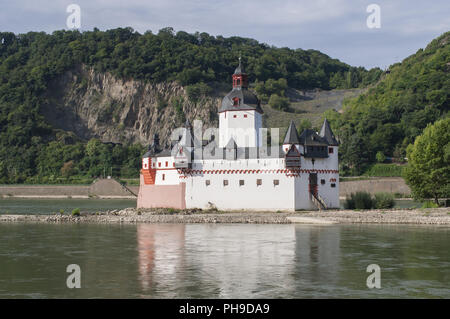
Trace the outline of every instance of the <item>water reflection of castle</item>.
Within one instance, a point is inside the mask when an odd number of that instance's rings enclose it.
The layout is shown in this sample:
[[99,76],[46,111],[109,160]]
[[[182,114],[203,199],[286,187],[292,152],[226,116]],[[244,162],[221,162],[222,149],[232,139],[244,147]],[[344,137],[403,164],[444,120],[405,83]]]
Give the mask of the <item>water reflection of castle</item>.
[[141,285],[145,295],[161,297],[196,297],[198,292],[213,297],[281,297],[294,294],[304,284],[311,286],[311,282],[322,282],[335,283],[339,269],[340,243],[340,228],[281,225],[190,225],[139,224],[137,230],[139,269]]

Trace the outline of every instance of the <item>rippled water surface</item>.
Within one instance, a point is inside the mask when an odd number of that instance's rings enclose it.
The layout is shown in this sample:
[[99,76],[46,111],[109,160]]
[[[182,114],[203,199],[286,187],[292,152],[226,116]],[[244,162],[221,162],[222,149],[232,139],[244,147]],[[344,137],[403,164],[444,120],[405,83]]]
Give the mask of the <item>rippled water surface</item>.
[[[209,225],[157,224],[122,225],[56,224],[0,224],[0,298],[55,298],[192,298],[319,298],[328,297],[345,298],[414,297],[423,298],[450,297],[450,227],[412,226],[351,225],[315,226],[234,224]],[[369,264],[378,264],[381,268],[381,289],[368,289],[366,285],[367,274],[366,269]],[[68,264],[78,264],[81,268],[81,289],[68,289],[66,285]]]

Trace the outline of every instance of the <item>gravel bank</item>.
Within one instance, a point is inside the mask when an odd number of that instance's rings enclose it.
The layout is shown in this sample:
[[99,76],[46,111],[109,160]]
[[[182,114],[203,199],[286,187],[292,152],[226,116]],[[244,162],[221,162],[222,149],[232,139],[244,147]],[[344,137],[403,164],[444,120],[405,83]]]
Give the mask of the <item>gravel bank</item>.
[[175,211],[168,209],[140,210],[133,208],[97,213],[83,213],[78,217],[57,214],[49,215],[0,215],[0,222],[33,222],[56,223],[256,223],[287,224],[292,222],[287,217],[304,217],[310,223],[314,224],[316,219],[320,223],[327,221],[346,224],[358,223],[389,224],[417,224],[440,225],[450,225],[450,208],[424,209],[402,209],[361,211],[339,210],[334,211],[286,212],[251,212],[247,211],[225,212],[194,210]]

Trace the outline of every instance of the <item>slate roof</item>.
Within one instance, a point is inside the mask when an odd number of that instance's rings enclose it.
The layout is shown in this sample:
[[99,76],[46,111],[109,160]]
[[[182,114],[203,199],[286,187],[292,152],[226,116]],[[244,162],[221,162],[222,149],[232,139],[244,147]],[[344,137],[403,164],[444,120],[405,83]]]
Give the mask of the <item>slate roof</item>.
[[[219,109],[219,113],[225,111],[248,110],[255,110],[262,114],[263,111],[260,105],[260,101],[258,99],[255,94],[254,94],[246,88],[233,88],[222,100],[221,108]],[[238,97],[240,101],[239,105],[234,105],[233,98]]]
[[335,138],[335,137],[331,129],[329,122],[325,119],[322,126],[320,133],[320,136],[324,138],[326,138],[325,139],[329,145],[337,146],[339,144]]
[[242,66],[240,61],[239,60],[239,64],[237,68],[235,69],[234,74],[245,74],[245,72]]
[[328,144],[327,140],[323,137],[319,136],[314,130],[310,129],[305,129],[302,133],[299,138],[300,142],[300,144],[305,145],[328,145]]
[[225,148],[230,149],[237,149],[237,145],[234,139],[232,137],[226,145]]
[[[285,156],[282,146],[276,146],[272,147],[267,147],[267,149],[260,148],[256,147],[236,147],[236,159],[254,159],[277,158],[284,158]],[[209,148],[207,152],[204,148],[201,150],[203,153],[203,159],[226,159],[225,152],[227,147],[224,148],[218,148],[210,149]],[[147,153],[142,157],[168,157],[172,155],[170,150],[166,150],[154,155],[148,155]]]
[[291,120],[290,124],[285,136],[283,144],[299,144],[299,138],[298,133],[293,120]]

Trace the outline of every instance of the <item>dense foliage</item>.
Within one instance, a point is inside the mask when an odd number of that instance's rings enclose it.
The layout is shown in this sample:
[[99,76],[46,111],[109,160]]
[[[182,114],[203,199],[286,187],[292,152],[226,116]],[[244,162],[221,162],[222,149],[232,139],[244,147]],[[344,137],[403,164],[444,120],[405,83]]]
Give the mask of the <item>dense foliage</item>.
[[394,195],[389,193],[376,193],[372,198],[371,193],[359,191],[361,192],[351,193],[350,196],[347,196],[344,202],[344,209],[386,209],[393,208],[395,205]]
[[411,188],[413,197],[416,199],[421,200],[429,198],[433,198],[437,204],[439,198],[450,198],[450,117],[446,118],[438,121],[432,125],[428,125],[423,134],[417,137],[413,145],[410,145],[407,150],[408,164],[404,172],[405,180]]
[[[40,111],[45,102],[43,97],[51,80],[77,65],[86,64],[98,71],[107,71],[121,78],[131,78],[154,82],[177,81],[186,86],[189,98],[193,102],[197,101],[200,95],[209,93],[210,87],[219,82],[228,84],[240,53],[251,82],[258,81],[266,84],[267,90],[272,90],[272,83],[280,83],[297,88],[334,88],[364,86],[377,81],[381,71],[377,69],[369,70],[352,67],[317,51],[271,47],[251,39],[237,37],[225,38],[221,36],[214,37],[206,33],[189,34],[182,31],[176,33],[170,28],[161,29],[156,35],[149,31],[142,35],[129,28],[121,28],[103,32],[96,29],[81,33],[77,31],[55,31],[52,35],[41,32],[32,32],[18,35],[0,31],[0,183],[17,182],[55,182],[59,177],[82,176],[92,177],[120,166],[116,171],[123,176],[137,174],[142,147],[138,146],[102,145],[95,141],[99,151],[92,153],[89,144],[70,137],[67,132],[58,132],[47,124]],[[183,121],[182,106],[183,101],[175,100],[167,102],[162,100],[157,103],[160,109],[171,103],[177,111],[177,115]]]
[[405,166],[404,165],[392,164],[385,164],[375,163],[377,164],[372,164],[368,166],[368,168],[361,174],[365,176],[382,177],[400,177],[402,176],[402,172]]
[[376,161],[376,154],[381,151],[384,155],[403,161],[405,157],[407,148],[428,124],[447,116],[450,108],[450,31],[429,43],[425,50],[421,49],[415,54],[407,58],[401,63],[395,64],[376,86],[357,98],[346,101],[343,114],[330,110],[325,112],[324,116],[330,120],[333,129],[342,143],[340,148],[341,162],[346,173],[358,175],[366,169],[367,165]]

